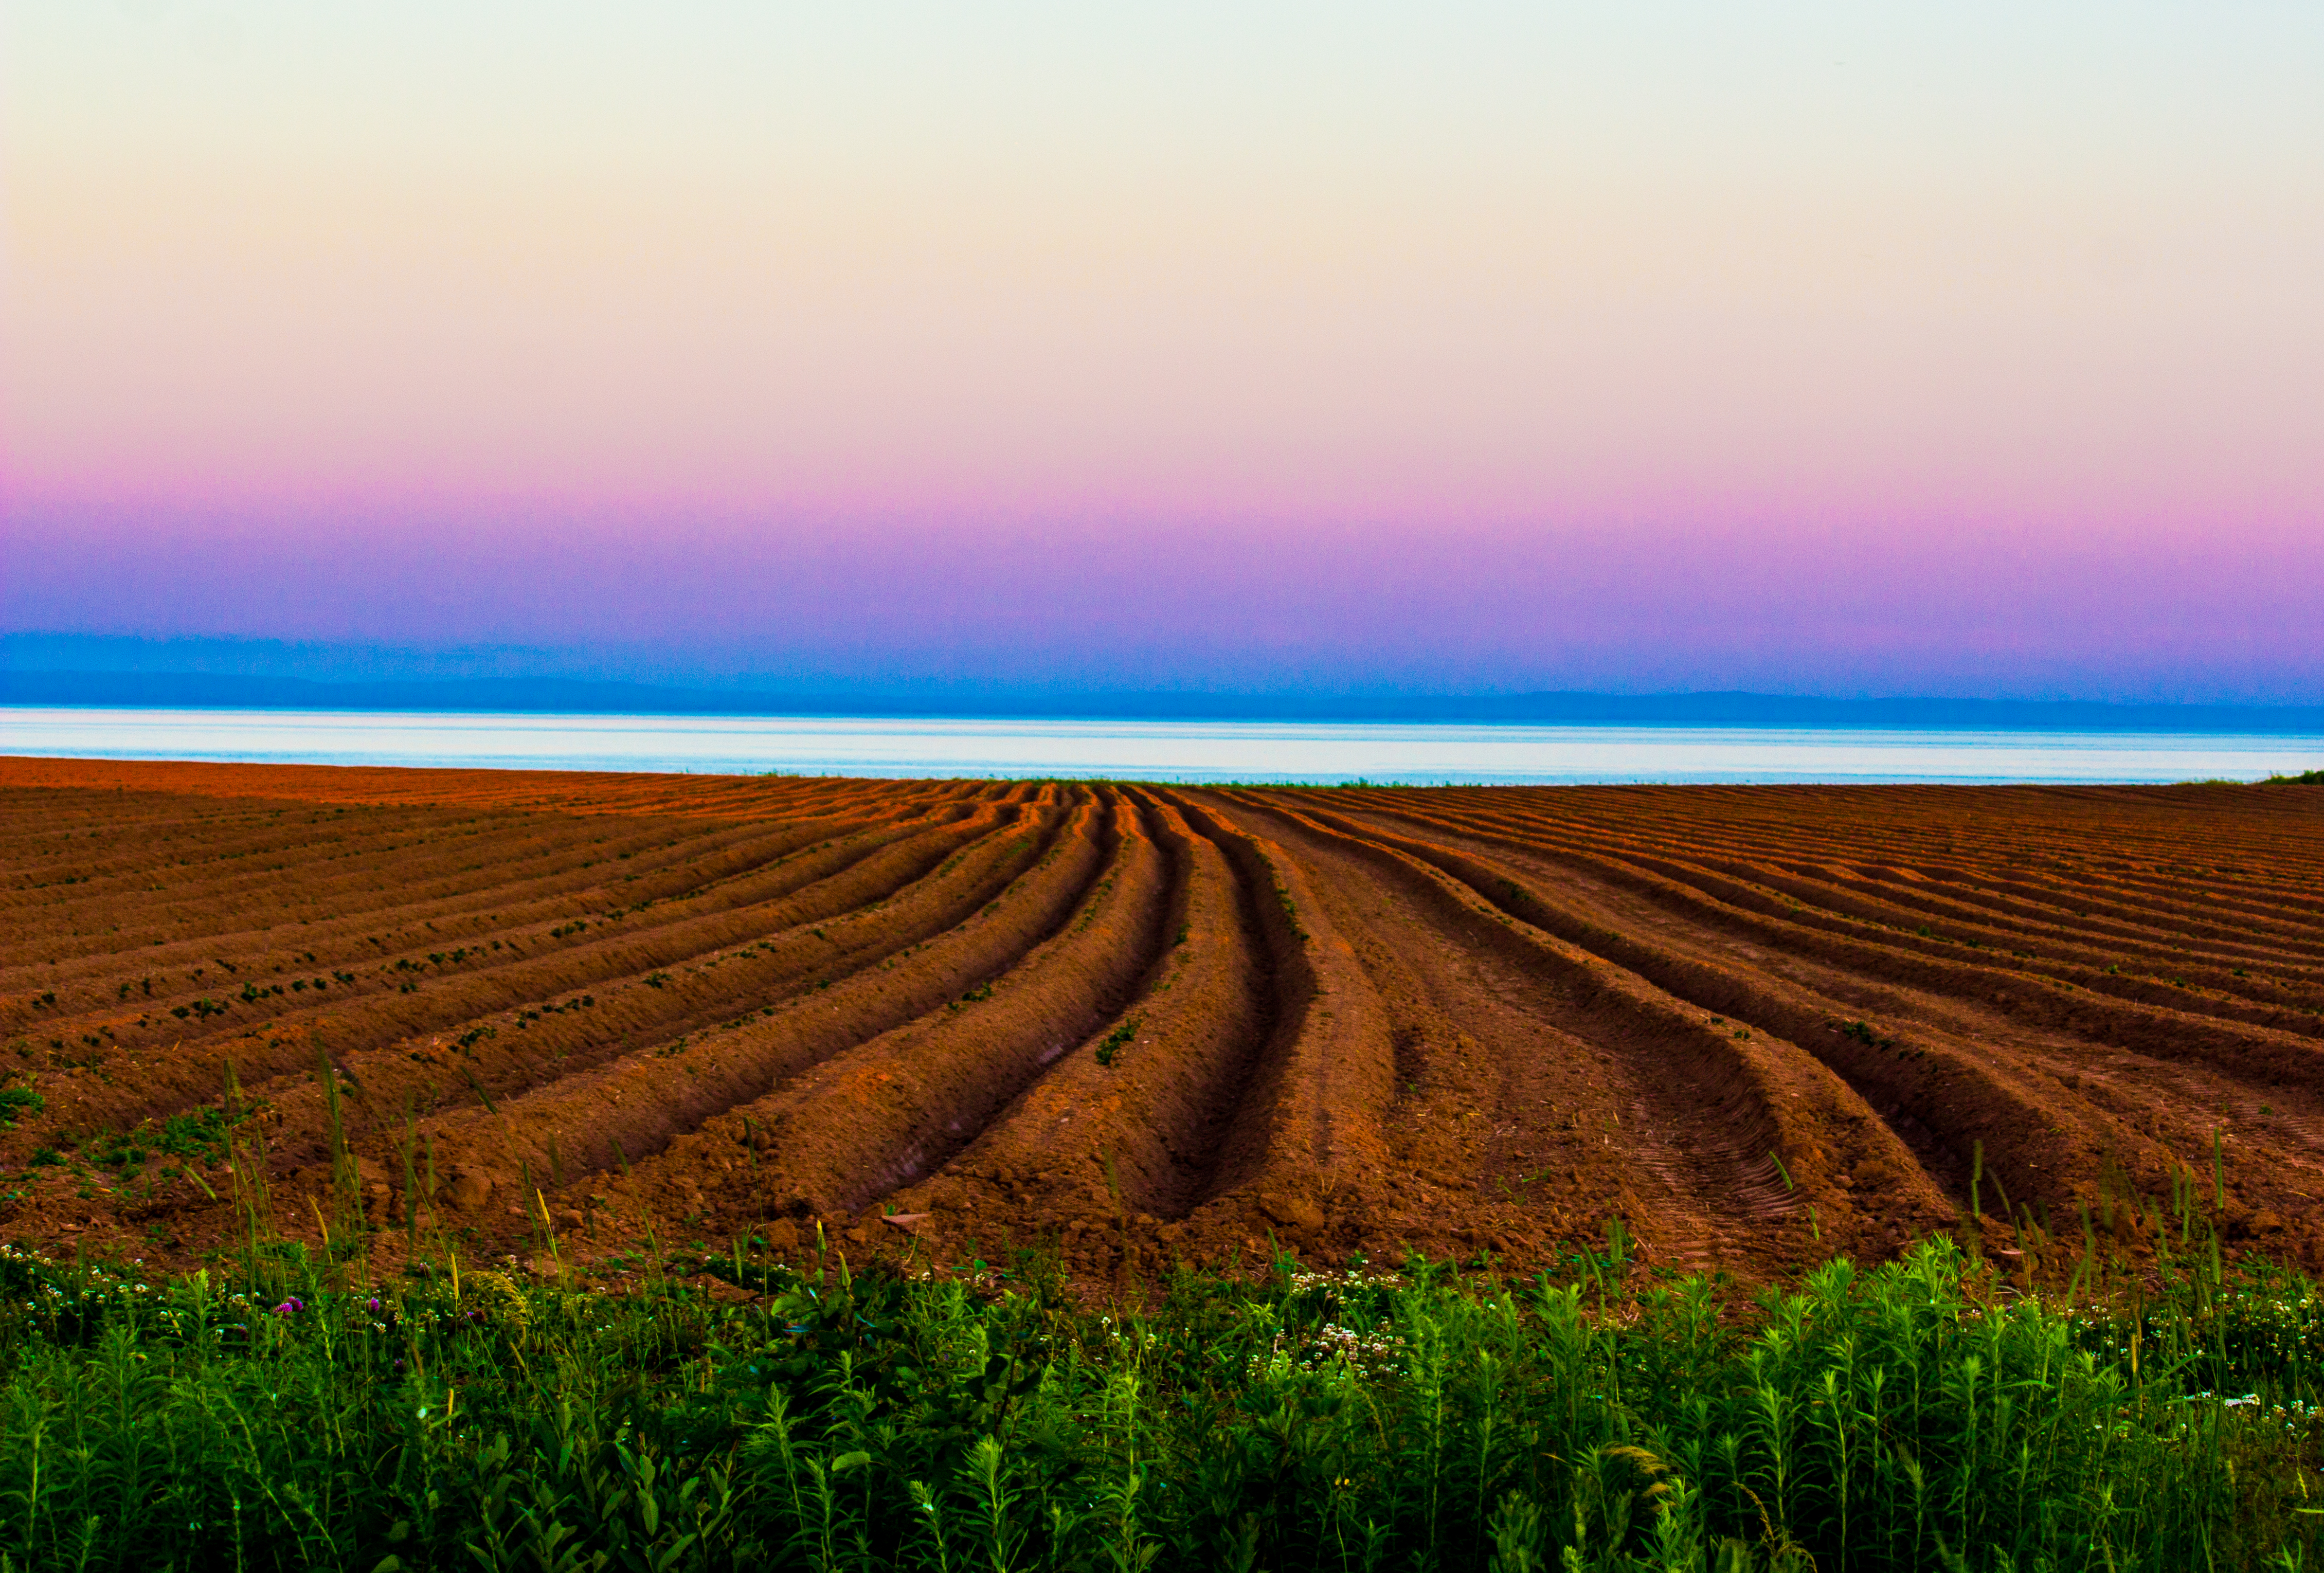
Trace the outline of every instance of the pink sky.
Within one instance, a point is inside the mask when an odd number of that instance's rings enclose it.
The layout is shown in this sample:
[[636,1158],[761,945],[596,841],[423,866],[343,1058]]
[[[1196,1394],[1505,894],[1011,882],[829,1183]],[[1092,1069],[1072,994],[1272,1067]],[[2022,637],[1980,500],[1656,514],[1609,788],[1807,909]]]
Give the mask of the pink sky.
[[807,16],[741,6],[590,14],[509,5],[90,7],[33,0],[5,22],[5,542],[0,611],[7,630],[644,649],[694,668],[1065,673],[1074,680],[1518,686],[1777,685],[1797,689],[2324,700],[2324,23],[2302,7],[1969,7],[1876,18],[1835,4],[1747,22],[1711,6],[1642,6],[1593,21],[1510,9],[1202,7],[1135,22],[1031,6]]

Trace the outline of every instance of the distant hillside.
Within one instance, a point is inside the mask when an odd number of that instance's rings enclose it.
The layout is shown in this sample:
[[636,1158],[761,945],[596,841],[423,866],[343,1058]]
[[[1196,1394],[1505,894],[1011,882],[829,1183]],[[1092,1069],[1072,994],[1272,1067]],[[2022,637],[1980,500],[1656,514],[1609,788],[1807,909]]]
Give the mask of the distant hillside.
[[721,691],[547,678],[330,684],[283,677],[150,672],[0,671],[0,704],[101,706],[721,715],[854,715],[994,718],[1580,723],[1728,727],[1839,727],[2324,735],[2324,706],[2135,705],[1923,698],[1840,700],[1734,693],[1618,695],[1562,692],[1477,695],[1308,695],[1161,693],[1031,694],[1020,692],[860,695]]

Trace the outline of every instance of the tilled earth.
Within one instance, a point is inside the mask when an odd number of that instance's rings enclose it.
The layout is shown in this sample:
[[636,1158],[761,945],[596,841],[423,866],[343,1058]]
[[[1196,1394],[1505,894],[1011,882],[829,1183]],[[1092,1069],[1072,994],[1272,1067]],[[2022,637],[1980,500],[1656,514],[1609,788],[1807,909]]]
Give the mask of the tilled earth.
[[[649,1242],[837,1246],[954,1263],[1041,1242],[1092,1277],[1254,1265],[1283,1246],[1317,1261],[1483,1255],[1521,1270],[1623,1232],[1649,1264],[1765,1275],[1839,1251],[1874,1260],[1978,1209],[1996,1249],[2106,1237],[2135,1254],[2193,1197],[2238,1245],[2324,1265],[2324,788],[1692,787],[1198,790],[1163,786],[347,769],[4,759],[0,777],[0,1232],[19,1242],[185,1265],[262,1225],[306,1241],[362,1211],[383,1258],[420,1245],[599,1263]],[[334,1177],[329,1090],[351,1159]]]

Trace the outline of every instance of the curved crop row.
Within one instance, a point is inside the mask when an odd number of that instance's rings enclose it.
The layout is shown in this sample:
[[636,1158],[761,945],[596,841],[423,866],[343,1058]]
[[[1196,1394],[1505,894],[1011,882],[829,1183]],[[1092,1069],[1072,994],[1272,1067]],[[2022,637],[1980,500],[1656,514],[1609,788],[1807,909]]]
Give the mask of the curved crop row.
[[147,1259],[246,1233],[253,1205],[291,1235],[360,1214],[475,1253],[737,1237],[966,1256],[1046,1238],[1084,1270],[1153,1273],[1177,1258],[1254,1265],[1285,1246],[1323,1257],[1484,1254],[1518,1264],[1618,1245],[1663,1265],[1758,1272],[1837,1249],[1872,1256],[1978,1212],[1997,1244],[2108,1228],[2143,1238],[2164,1199],[2205,1186],[2237,1237],[2324,1261],[2324,854],[2311,788],[1517,788],[1236,790],[1056,783],[893,782],[11,761],[0,766],[0,1226],[29,1238],[131,1241]]

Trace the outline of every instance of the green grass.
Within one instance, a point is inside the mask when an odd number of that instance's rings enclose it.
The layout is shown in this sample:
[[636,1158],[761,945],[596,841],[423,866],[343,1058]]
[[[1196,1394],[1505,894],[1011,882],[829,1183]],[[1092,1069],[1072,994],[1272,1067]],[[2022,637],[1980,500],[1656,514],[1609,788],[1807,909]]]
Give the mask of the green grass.
[[[1266,1283],[1181,1276],[1137,1314],[1080,1305],[1038,1257],[980,1280],[766,1267],[740,1247],[619,1296],[464,1270],[367,1290],[289,1244],[252,1255],[244,1282],[142,1283],[127,1274],[0,1251],[0,1567],[445,1568],[1250,1569],[2164,1569],[2301,1568],[2324,1517],[2317,1386],[2324,1367],[2324,1307],[2305,1280],[2273,1272],[2166,1271],[2162,1289],[2104,1312],[2013,1296],[1989,1269],[1939,1239],[1877,1271],[1831,1262],[1785,1292],[1747,1293],[1705,1277],[1646,1283],[1616,1256],[1574,1256],[1570,1275],[1508,1284],[1416,1262],[1394,1274],[1305,1274],[1286,1259]],[[759,1292],[752,1303],[711,1298],[706,1272]]]
[[0,1077],[0,1130],[13,1127],[22,1115],[28,1113],[36,1115],[45,1108],[45,1098],[29,1088],[20,1088],[5,1085],[5,1077]]
[[1106,1035],[1095,1051],[1095,1060],[1101,1066],[1111,1066],[1120,1050],[1133,1043],[1142,1024],[1142,1016],[1132,1016],[1118,1025]]

